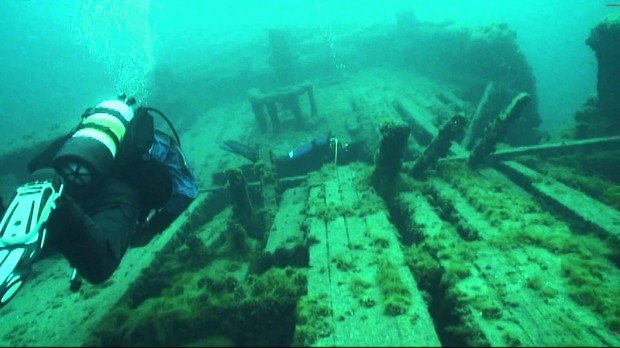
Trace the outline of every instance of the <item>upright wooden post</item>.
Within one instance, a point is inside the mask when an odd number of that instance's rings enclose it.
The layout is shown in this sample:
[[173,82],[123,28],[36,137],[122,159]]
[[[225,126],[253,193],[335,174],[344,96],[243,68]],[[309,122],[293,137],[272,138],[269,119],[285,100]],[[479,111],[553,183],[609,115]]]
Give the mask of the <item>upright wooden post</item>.
[[409,172],[414,178],[421,178],[426,170],[437,162],[438,159],[447,155],[451,145],[451,141],[463,132],[464,128],[467,123],[467,119],[463,115],[457,114],[450,119],[439,131],[437,135],[425,149],[421,155],[416,160],[413,166]]
[[247,184],[245,179],[241,170],[236,168],[226,170],[228,182],[227,188],[229,193],[233,211],[233,216],[246,231],[251,236],[255,238],[260,238],[260,229],[257,228],[254,223],[254,213],[247,189]]
[[510,124],[519,117],[526,104],[531,100],[531,96],[524,92],[516,96],[507,107],[485,130],[483,138],[479,141],[472,151],[468,161],[468,165],[473,168],[483,162],[488,155],[495,151],[497,143],[504,137]]
[[262,132],[267,130],[267,121],[264,109],[264,104],[263,104],[260,92],[256,89],[251,89],[248,94],[248,98],[251,104],[252,110],[259,128]]
[[376,190],[386,199],[394,193],[396,179],[402,166],[402,161],[410,132],[410,128],[406,124],[402,123],[387,122],[382,125],[381,130],[382,138],[380,144],[379,151],[376,157],[373,175],[373,184]]

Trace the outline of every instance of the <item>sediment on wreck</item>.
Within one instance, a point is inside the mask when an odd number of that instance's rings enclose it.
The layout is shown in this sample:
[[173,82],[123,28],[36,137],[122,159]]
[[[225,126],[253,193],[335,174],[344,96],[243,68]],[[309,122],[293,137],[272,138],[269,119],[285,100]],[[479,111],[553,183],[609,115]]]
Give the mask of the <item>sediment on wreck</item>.
[[[469,130],[471,138],[479,138],[486,126],[510,101],[515,94],[522,91],[526,92],[532,96],[532,100],[524,110],[523,115],[507,132],[504,141],[513,146],[527,145],[537,143],[541,138],[541,133],[538,129],[541,119],[538,110],[538,99],[535,78],[529,63],[519,47],[516,38],[516,32],[505,23],[499,23],[476,27],[462,26],[450,21],[438,23],[426,22],[417,20],[414,15],[399,15],[396,32],[401,36],[395,48],[405,52],[405,62],[422,73],[461,85],[460,97],[476,104],[482,97],[485,101],[483,107],[477,111],[479,120]],[[490,83],[492,88],[487,90]]]

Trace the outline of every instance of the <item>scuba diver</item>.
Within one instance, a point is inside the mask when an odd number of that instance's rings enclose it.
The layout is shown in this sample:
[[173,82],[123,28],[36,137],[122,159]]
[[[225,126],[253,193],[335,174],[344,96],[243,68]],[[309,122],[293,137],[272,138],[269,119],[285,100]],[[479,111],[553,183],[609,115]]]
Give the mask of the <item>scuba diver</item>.
[[[128,98],[122,93],[118,98],[103,101],[83,113],[80,123],[68,133],[58,138],[28,163],[28,170],[32,173],[29,181],[17,188],[15,196],[8,206],[0,224],[0,308],[13,297],[29,274],[32,265],[43,251],[48,252],[50,247],[62,253],[73,269],[71,277],[71,290],[78,290],[82,277],[93,284],[104,282],[114,273],[130,245],[137,246],[144,245],[156,234],[163,231],[186,209],[198,194],[196,179],[187,162],[176,131],[165,115],[155,108],[144,106],[137,107],[135,98]],[[173,136],[155,128],[152,113],[160,115],[172,130]]]
[[[327,136],[317,137],[308,143],[288,152],[286,155],[276,156],[270,150],[269,157],[275,168],[276,175],[279,177],[288,177],[304,175],[311,171],[317,170],[321,168],[323,164],[332,163],[340,165],[349,163],[356,160],[366,161],[370,161],[370,158],[363,142],[343,143],[329,132]],[[220,146],[220,148],[229,152],[240,155],[253,162],[257,162],[259,159],[260,149],[239,143],[233,140],[226,140]]]

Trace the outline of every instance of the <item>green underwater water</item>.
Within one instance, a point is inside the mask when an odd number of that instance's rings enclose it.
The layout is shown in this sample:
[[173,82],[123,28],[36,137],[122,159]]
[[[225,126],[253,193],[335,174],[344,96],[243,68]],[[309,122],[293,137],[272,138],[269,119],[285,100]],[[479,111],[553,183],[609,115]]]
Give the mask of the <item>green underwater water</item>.
[[[337,40],[349,30],[375,24],[394,24],[397,12],[413,10],[421,20],[436,22],[453,21],[471,26],[505,22],[517,31],[517,40],[536,74],[544,129],[554,129],[571,118],[574,111],[593,91],[596,81],[596,61],[591,52],[583,43],[592,27],[615,8],[607,6],[611,1],[550,0],[543,3],[534,0],[493,2],[473,0],[409,1],[401,0],[379,1],[270,0],[230,1],[186,1],[144,0],[136,1],[107,0],[93,1],[6,2],[2,4],[2,35],[6,50],[13,53],[1,57],[6,81],[0,89],[0,102],[7,115],[21,115],[6,118],[1,136],[16,139],[31,132],[32,124],[48,126],[74,119],[90,101],[101,99],[121,90],[159,104],[179,87],[183,82],[169,79],[156,83],[156,76],[167,71],[188,71],[210,66],[229,71],[231,65],[240,64],[251,70],[266,66],[264,43],[252,43],[265,40],[268,29],[283,27],[301,31],[310,30],[309,39],[321,41],[335,65],[354,67],[357,59],[345,60],[346,52]],[[206,104],[211,105],[222,97],[217,87],[204,83],[205,92],[215,97]],[[232,49],[239,51],[243,59],[231,59],[221,64],[222,54]],[[223,97],[244,95],[246,91],[227,90]],[[204,101],[184,99],[184,103],[204,105]]]

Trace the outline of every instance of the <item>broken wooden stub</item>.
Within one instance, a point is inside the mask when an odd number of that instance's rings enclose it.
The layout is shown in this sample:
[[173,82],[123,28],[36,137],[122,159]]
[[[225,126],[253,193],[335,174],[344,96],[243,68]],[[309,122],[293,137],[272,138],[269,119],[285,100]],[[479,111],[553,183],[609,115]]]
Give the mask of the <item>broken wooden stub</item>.
[[274,217],[278,209],[277,188],[277,179],[273,165],[269,162],[262,160],[255,165],[255,170],[258,174],[260,179],[260,191],[263,203],[263,212],[262,212],[265,231],[269,231],[273,222]]
[[375,189],[383,195],[389,194],[394,187],[394,182],[402,166],[402,161],[410,132],[410,128],[406,124],[390,122],[385,122],[380,129],[382,137],[378,153],[376,157],[373,175],[373,182]]
[[233,211],[233,216],[252,237],[260,237],[258,230],[253,222],[253,208],[248,193],[246,181],[241,170],[236,168],[226,170],[228,182],[227,188],[230,198]]
[[514,98],[506,109],[485,129],[484,134],[480,141],[476,144],[472,151],[468,161],[468,165],[473,168],[483,162],[488,155],[495,151],[497,143],[504,137],[510,124],[520,116],[524,107],[531,100],[531,96],[528,93],[522,92]]
[[462,144],[466,149],[471,149],[474,143],[474,139],[473,134],[475,129],[479,129],[482,125],[478,125],[481,123],[481,116],[484,109],[488,103],[490,93],[493,87],[493,81],[489,81],[486,86],[480,101],[466,131],[463,139]]
[[458,114],[450,119],[441,129],[437,135],[425,149],[423,153],[416,159],[413,166],[409,172],[409,174],[416,178],[421,178],[426,170],[433,165],[436,164],[438,159],[446,156],[450,148],[452,140],[459,136],[463,131],[467,123],[467,120],[464,115]]

